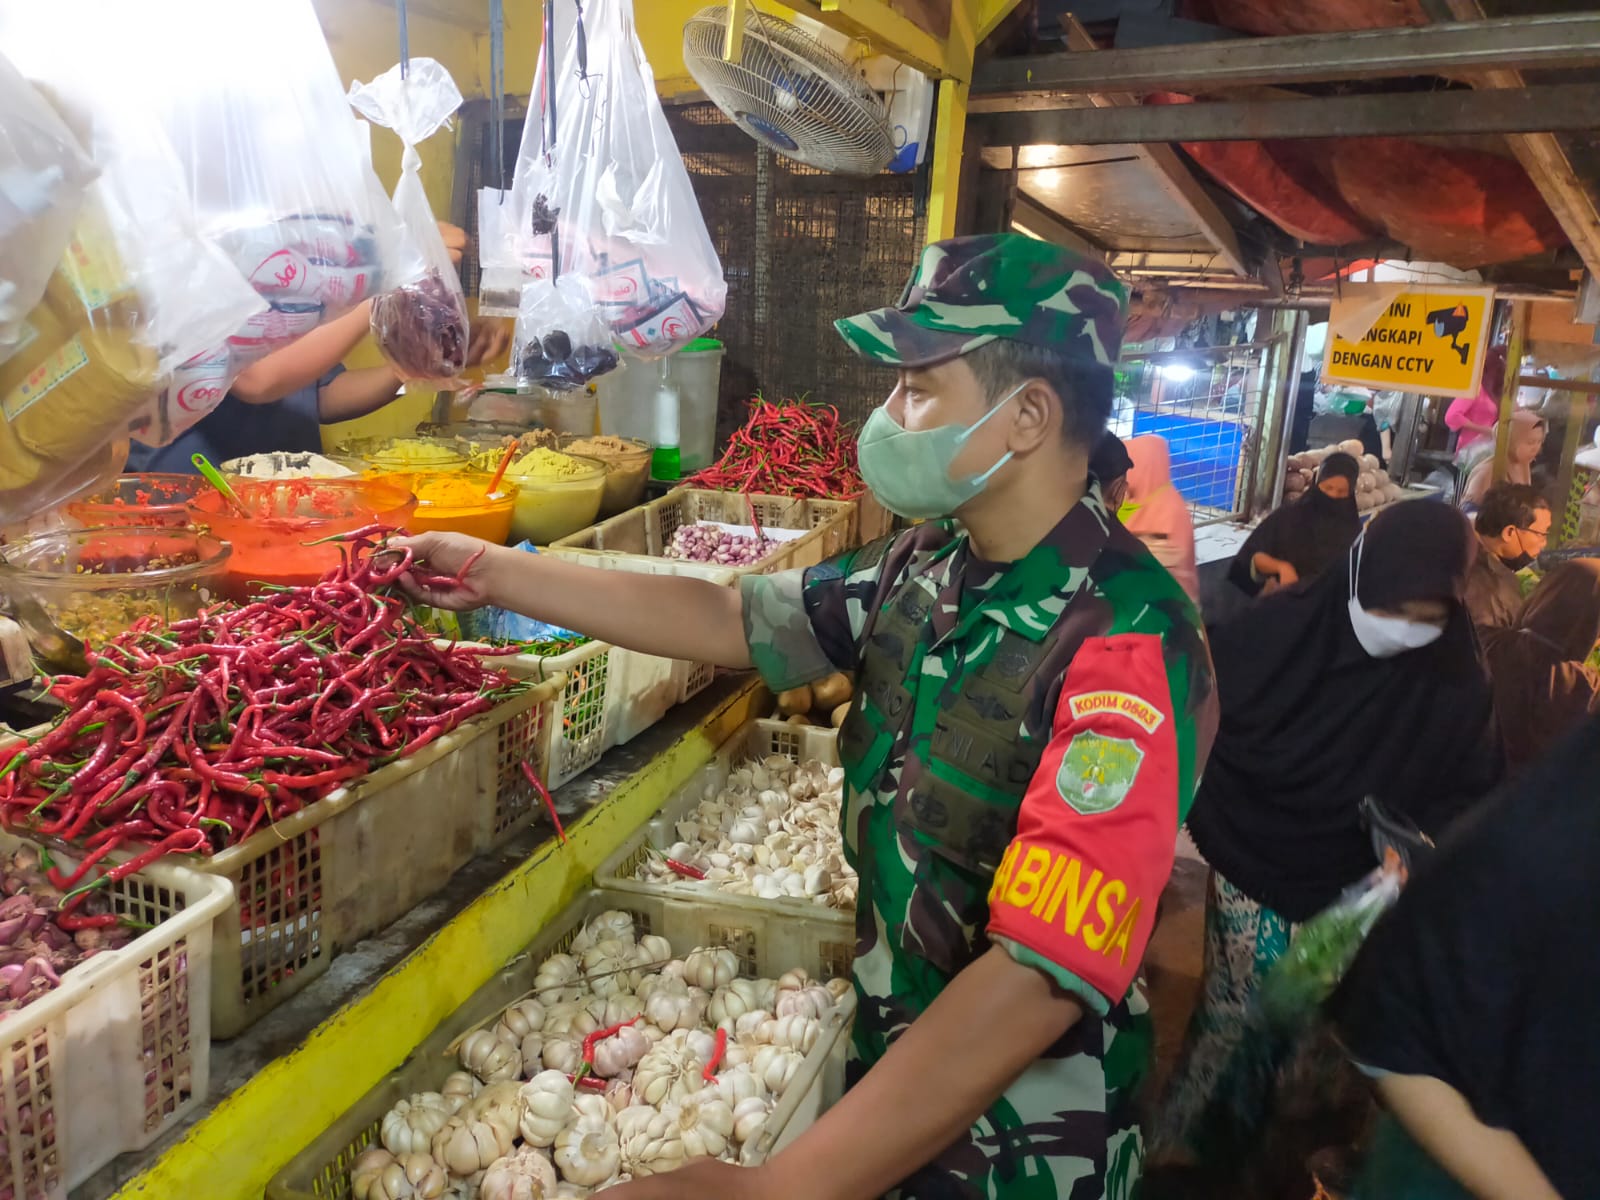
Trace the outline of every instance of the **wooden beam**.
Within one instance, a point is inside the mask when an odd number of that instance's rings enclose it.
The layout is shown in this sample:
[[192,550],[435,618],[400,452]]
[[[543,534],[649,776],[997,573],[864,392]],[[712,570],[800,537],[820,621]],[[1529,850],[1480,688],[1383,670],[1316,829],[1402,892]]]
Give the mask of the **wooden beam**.
[[[1591,274],[1600,275],[1600,210],[1594,191],[1578,177],[1564,148],[1555,134],[1535,132],[1508,135],[1506,140],[1512,152],[1538,188]],[[1519,88],[1525,85],[1523,75],[1516,69],[1498,68],[1481,72],[1470,78],[1474,86],[1487,89]],[[1451,15],[1459,22],[1482,21],[1486,15],[1479,0],[1444,0]]]
[[975,88],[980,94],[1017,93],[1043,88],[1082,93],[1101,91],[1176,91],[1198,93],[1258,84],[1275,85],[1437,74],[1508,67],[1554,69],[1600,64],[1600,13],[1587,12],[1283,37],[1257,38],[1109,50],[1089,60],[1068,52],[990,60],[976,73]]
[[1015,198],[1011,219],[1013,226],[1042,240],[1064,246],[1079,253],[1104,261],[1106,256],[1105,249],[1091,241],[1052,211],[1019,191]]
[[[1202,234],[1215,248],[1230,270],[1244,278],[1252,275],[1246,264],[1233,227],[1169,144],[1136,144],[1135,152],[1155,176],[1161,187],[1195,220]],[[1096,52],[1095,43],[1076,16],[1068,13],[1063,19],[1068,47],[1071,52]],[[1088,96],[1091,103],[1098,108],[1137,107],[1141,104],[1137,97],[1126,93],[1101,93]]]
[[[981,45],[1020,4],[1020,0],[977,0],[973,23],[974,44]],[[959,4],[965,0],[954,0]]]
[[1048,111],[989,112],[976,117],[990,143],[1009,145],[1057,144],[1090,145],[1201,141],[1235,141],[1570,131],[1583,133],[1600,127],[1600,84],[1547,84],[1508,91],[1451,90],[1425,93],[1341,95],[1276,102],[1219,102],[1117,109],[1064,108]]

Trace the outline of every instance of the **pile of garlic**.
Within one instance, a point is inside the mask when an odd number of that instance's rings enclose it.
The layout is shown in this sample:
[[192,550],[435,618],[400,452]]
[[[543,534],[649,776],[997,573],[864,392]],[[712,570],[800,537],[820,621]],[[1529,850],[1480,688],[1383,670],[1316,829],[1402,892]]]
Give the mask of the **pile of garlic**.
[[[586,1196],[632,1178],[669,1171],[693,1157],[712,1156],[734,1162],[759,1138],[774,1107],[850,986],[847,980],[814,981],[799,969],[776,980],[739,978],[736,954],[725,948],[697,948],[680,960],[660,936],[637,937],[629,914],[611,909],[586,923],[567,952],[550,955],[537,969],[533,993],[508,1007],[494,1025],[473,1031],[456,1044],[461,1067],[434,1092],[420,1092],[396,1104],[380,1122],[380,1143],[354,1161],[351,1178],[354,1200],[537,1200]],[[588,1078],[576,1085],[587,1035],[621,1026],[594,1043]],[[726,1035],[721,1060],[711,1073],[719,1029]]]
[[[633,878],[686,890],[712,890],[764,899],[798,898],[841,910],[855,910],[858,886],[857,875],[844,859],[840,835],[843,770],[813,761],[800,765],[779,754],[733,768],[724,786],[709,785],[698,807],[675,825],[676,840],[663,854],[647,854],[635,869]],[[687,877],[667,860],[703,871],[704,881]]]

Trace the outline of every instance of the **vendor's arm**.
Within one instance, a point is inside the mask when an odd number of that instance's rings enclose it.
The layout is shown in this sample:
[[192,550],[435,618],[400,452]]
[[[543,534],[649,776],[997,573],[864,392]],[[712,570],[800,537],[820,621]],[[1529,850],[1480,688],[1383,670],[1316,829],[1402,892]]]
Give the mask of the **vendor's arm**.
[[385,406],[396,397],[402,382],[401,377],[388,365],[344,371],[322,385],[318,391],[318,415],[321,423],[326,424],[352,420],[365,416]]
[[[371,305],[370,301],[358,305],[347,313],[320,326],[248,367],[236,377],[230,389],[233,395],[248,404],[273,403],[292,393],[314,385],[343,360],[369,332]],[[346,419],[323,415],[323,421]]]
[[1389,1074],[1378,1079],[1377,1090],[1397,1120],[1424,1151],[1478,1200],[1561,1200],[1558,1193],[1516,1134],[1485,1125],[1478,1119],[1464,1097],[1447,1083],[1428,1076]]

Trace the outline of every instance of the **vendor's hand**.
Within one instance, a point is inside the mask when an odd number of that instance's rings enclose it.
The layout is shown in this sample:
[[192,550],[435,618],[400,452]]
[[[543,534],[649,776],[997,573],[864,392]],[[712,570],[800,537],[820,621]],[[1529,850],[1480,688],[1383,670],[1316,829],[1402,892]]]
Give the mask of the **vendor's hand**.
[[1299,582],[1299,577],[1297,571],[1289,562],[1283,562],[1276,576],[1277,582],[1280,587],[1287,587]]
[[[434,607],[454,611],[470,610],[490,603],[490,574],[495,547],[484,541],[459,533],[427,532],[412,537],[394,538],[387,543],[387,549],[410,549],[414,557],[414,567],[399,579],[400,587],[413,599]],[[462,578],[457,582],[453,577],[459,574]]]
[[462,261],[468,242],[467,234],[462,228],[440,220],[437,225],[446,250],[453,265],[459,266]]
[[795,1193],[780,1197],[766,1167],[744,1168],[710,1158],[696,1158],[669,1172],[638,1179],[606,1189],[607,1200],[742,1200],[799,1200]]
[[507,351],[511,342],[513,330],[513,321],[503,318],[486,317],[473,319],[465,364],[470,367],[498,359]]

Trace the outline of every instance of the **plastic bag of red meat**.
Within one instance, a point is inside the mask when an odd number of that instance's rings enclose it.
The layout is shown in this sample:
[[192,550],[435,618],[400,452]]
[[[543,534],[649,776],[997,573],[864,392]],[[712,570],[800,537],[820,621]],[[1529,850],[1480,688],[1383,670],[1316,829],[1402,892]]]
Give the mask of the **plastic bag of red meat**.
[[352,84],[349,102],[370,121],[393,130],[404,144],[401,175],[392,200],[428,267],[423,277],[376,297],[370,325],[380,350],[400,375],[410,383],[451,386],[466,363],[469,323],[464,294],[433,214],[420,175],[422,161],[415,146],[448,124],[463,98],[446,69],[431,58],[412,58],[404,71],[399,64],[367,84]]
[[220,246],[269,307],[195,360],[189,378],[174,381],[149,440],[171,439],[206,414],[205,400],[219,396],[243,368],[363,302],[423,275],[426,266],[371,167],[369,140],[352,113],[310,0],[144,0],[139,5],[107,6],[101,22],[113,26],[124,47],[117,74],[124,104],[152,112],[161,123],[185,171],[200,232]]
[[671,353],[707,331],[723,315],[727,286],[691,184],[656,93],[652,72],[635,33],[631,0],[589,0],[584,5],[553,5],[508,200],[494,193],[479,205],[497,208],[499,238],[481,241],[486,297],[520,295],[520,287],[504,287],[501,275],[522,276],[520,283],[570,275],[582,281],[615,340],[637,357],[654,358]]

